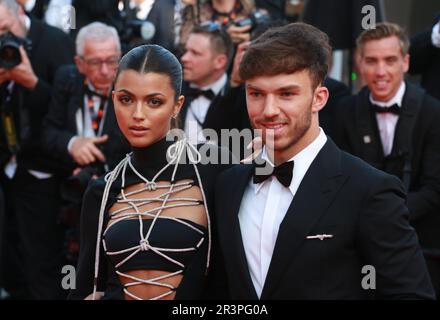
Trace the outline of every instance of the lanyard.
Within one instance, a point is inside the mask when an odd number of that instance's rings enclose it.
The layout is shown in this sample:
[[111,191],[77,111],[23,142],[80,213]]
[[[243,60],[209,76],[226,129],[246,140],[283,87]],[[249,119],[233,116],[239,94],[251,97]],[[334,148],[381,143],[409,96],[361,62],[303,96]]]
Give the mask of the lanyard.
[[[103,119],[105,112],[105,108],[107,100],[107,97],[91,90],[86,81],[85,86],[86,90],[85,90],[87,98],[86,104],[86,108],[87,108],[91,119],[92,127],[97,137],[101,135],[103,127]],[[93,97],[100,97],[100,103],[99,108],[97,112],[95,112],[95,106],[94,108],[95,103]]]
[[12,81],[6,85],[5,90],[5,95],[1,102],[1,114],[3,129],[6,139],[9,151],[14,155],[18,153],[19,149],[19,145],[17,135],[13,113],[11,104],[10,103],[12,99],[12,95],[14,87],[14,82]]

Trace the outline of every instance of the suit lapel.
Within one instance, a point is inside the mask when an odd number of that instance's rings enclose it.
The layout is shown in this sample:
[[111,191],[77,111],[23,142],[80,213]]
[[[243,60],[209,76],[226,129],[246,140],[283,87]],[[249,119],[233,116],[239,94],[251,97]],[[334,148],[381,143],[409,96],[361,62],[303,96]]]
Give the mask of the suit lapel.
[[395,132],[393,144],[392,153],[393,154],[397,155],[402,153],[406,154],[410,153],[410,149],[412,141],[412,137],[410,136],[413,130],[414,125],[423,101],[423,94],[419,94],[424,92],[418,90],[408,83],[406,83],[406,90],[404,98],[402,102],[401,111],[396,127]]
[[[207,118],[209,118],[211,113],[213,113],[215,108],[219,107],[219,102],[223,96],[227,93],[230,88],[229,83],[229,78],[225,85],[219,93],[215,97],[211,102],[206,115],[205,118],[205,123]],[[186,116],[188,112],[190,106],[193,99],[189,97],[188,97],[184,94],[188,91],[189,85],[188,83],[184,83],[182,91],[185,96],[185,101],[180,112],[181,124],[181,128],[184,128],[185,124]],[[205,129],[205,125],[203,123],[203,129]]]
[[325,212],[337,194],[346,179],[341,175],[340,160],[341,153],[334,143],[329,139],[313,162],[303,179],[299,188],[280,226],[278,235],[262,294],[261,299],[270,299],[271,293],[275,290],[291,260],[295,257],[296,252],[305,240],[311,230]]
[[362,159],[376,167],[380,167],[382,162],[383,162],[384,156],[383,148],[375,115],[370,106],[369,97],[369,90],[365,87],[358,95],[356,99],[355,111],[356,117],[356,126],[358,127],[360,148],[356,154],[361,155]]
[[236,178],[236,183],[232,183],[230,192],[233,195],[229,204],[225,211],[229,213],[228,221],[226,226],[231,226],[232,235],[224,238],[227,240],[227,247],[232,248],[230,251],[232,255],[231,259],[235,265],[238,276],[237,278],[244,280],[243,284],[248,292],[248,296],[252,299],[258,299],[256,292],[251,279],[246,256],[245,254],[238,216],[243,196],[252,174],[254,166],[251,163],[246,165],[240,165],[240,170]]
[[210,117],[212,117],[212,114],[216,114],[215,109],[220,108],[223,106],[219,103],[228,91],[230,89],[229,80],[229,78],[225,85],[215,97],[212,101],[207,112],[203,126],[204,130],[206,128],[205,124]]

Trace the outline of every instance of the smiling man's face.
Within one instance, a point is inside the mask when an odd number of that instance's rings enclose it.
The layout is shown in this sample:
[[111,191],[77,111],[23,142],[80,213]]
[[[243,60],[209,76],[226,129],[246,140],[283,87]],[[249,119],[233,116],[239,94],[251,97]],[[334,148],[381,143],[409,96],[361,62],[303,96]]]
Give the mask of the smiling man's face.
[[409,54],[403,55],[399,41],[396,36],[389,37],[377,40],[371,40],[365,43],[361,52],[360,71],[366,83],[370,90],[374,100],[384,102],[391,100],[397,92],[404,78],[404,74],[408,71],[409,65]]

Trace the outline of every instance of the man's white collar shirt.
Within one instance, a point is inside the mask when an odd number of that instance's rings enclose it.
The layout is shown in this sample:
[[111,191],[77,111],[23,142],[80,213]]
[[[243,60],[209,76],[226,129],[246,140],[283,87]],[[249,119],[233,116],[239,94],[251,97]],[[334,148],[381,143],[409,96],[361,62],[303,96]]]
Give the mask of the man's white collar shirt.
[[[383,148],[384,154],[386,156],[390,155],[392,150],[395,132],[395,130],[399,117],[398,115],[391,113],[376,113],[376,117],[379,131]],[[381,107],[389,107],[396,103],[400,107],[402,107],[402,103],[406,88],[405,82],[402,82],[395,96],[390,100],[386,102],[375,101],[370,93],[370,102]]]
[[[239,220],[243,244],[252,281],[259,298],[261,295],[269,268],[278,234],[279,228],[285,216],[290,205],[295,205],[294,201],[294,197],[302,181],[310,166],[328,139],[323,131],[320,127],[320,132],[317,138],[309,145],[288,161],[294,161],[293,177],[290,185],[287,189],[278,181],[276,177],[272,176],[263,182],[255,185],[252,178],[247,186],[242,200],[238,216]],[[263,148],[262,155],[263,159],[272,164],[268,156],[265,148]]]
[[[204,122],[210,106],[212,101],[204,96],[200,96],[195,99],[188,105],[188,109],[186,115],[184,126],[186,135],[190,143],[197,144],[206,142],[206,138],[204,136],[202,132],[203,128],[201,126],[198,122],[197,119],[202,123]],[[216,96],[217,96],[227,83],[227,75],[223,73],[223,76],[209,86],[199,88],[202,90],[212,90]]]

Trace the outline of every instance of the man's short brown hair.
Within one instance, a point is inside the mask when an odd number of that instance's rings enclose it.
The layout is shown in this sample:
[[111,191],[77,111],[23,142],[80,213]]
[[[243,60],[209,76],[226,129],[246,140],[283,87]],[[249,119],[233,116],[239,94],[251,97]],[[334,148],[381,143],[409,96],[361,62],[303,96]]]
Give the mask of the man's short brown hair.
[[234,46],[232,40],[227,32],[223,30],[219,27],[211,31],[207,26],[201,25],[197,25],[191,30],[190,34],[200,34],[204,35],[209,38],[211,46],[215,53],[220,54],[225,54],[228,60],[226,68],[227,68],[232,60],[233,56]]
[[292,23],[287,25],[270,29],[263,34],[250,44],[243,57],[239,71],[240,76],[244,81],[261,75],[271,76],[279,74],[290,74],[304,70],[308,70],[311,76],[314,87],[317,87],[326,77],[329,67],[331,55],[331,48],[328,37],[325,33],[310,25],[303,23]]
[[375,40],[379,40],[390,37],[394,36],[398,38],[399,40],[402,56],[404,56],[408,53],[409,49],[410,43],[408,36],[404,29],[398,25],[394,23],[386,22],[377,24],[375,29],[366,30],[361,33],[357,39],[357,46],[362,56],[364,46],[367,42]]

